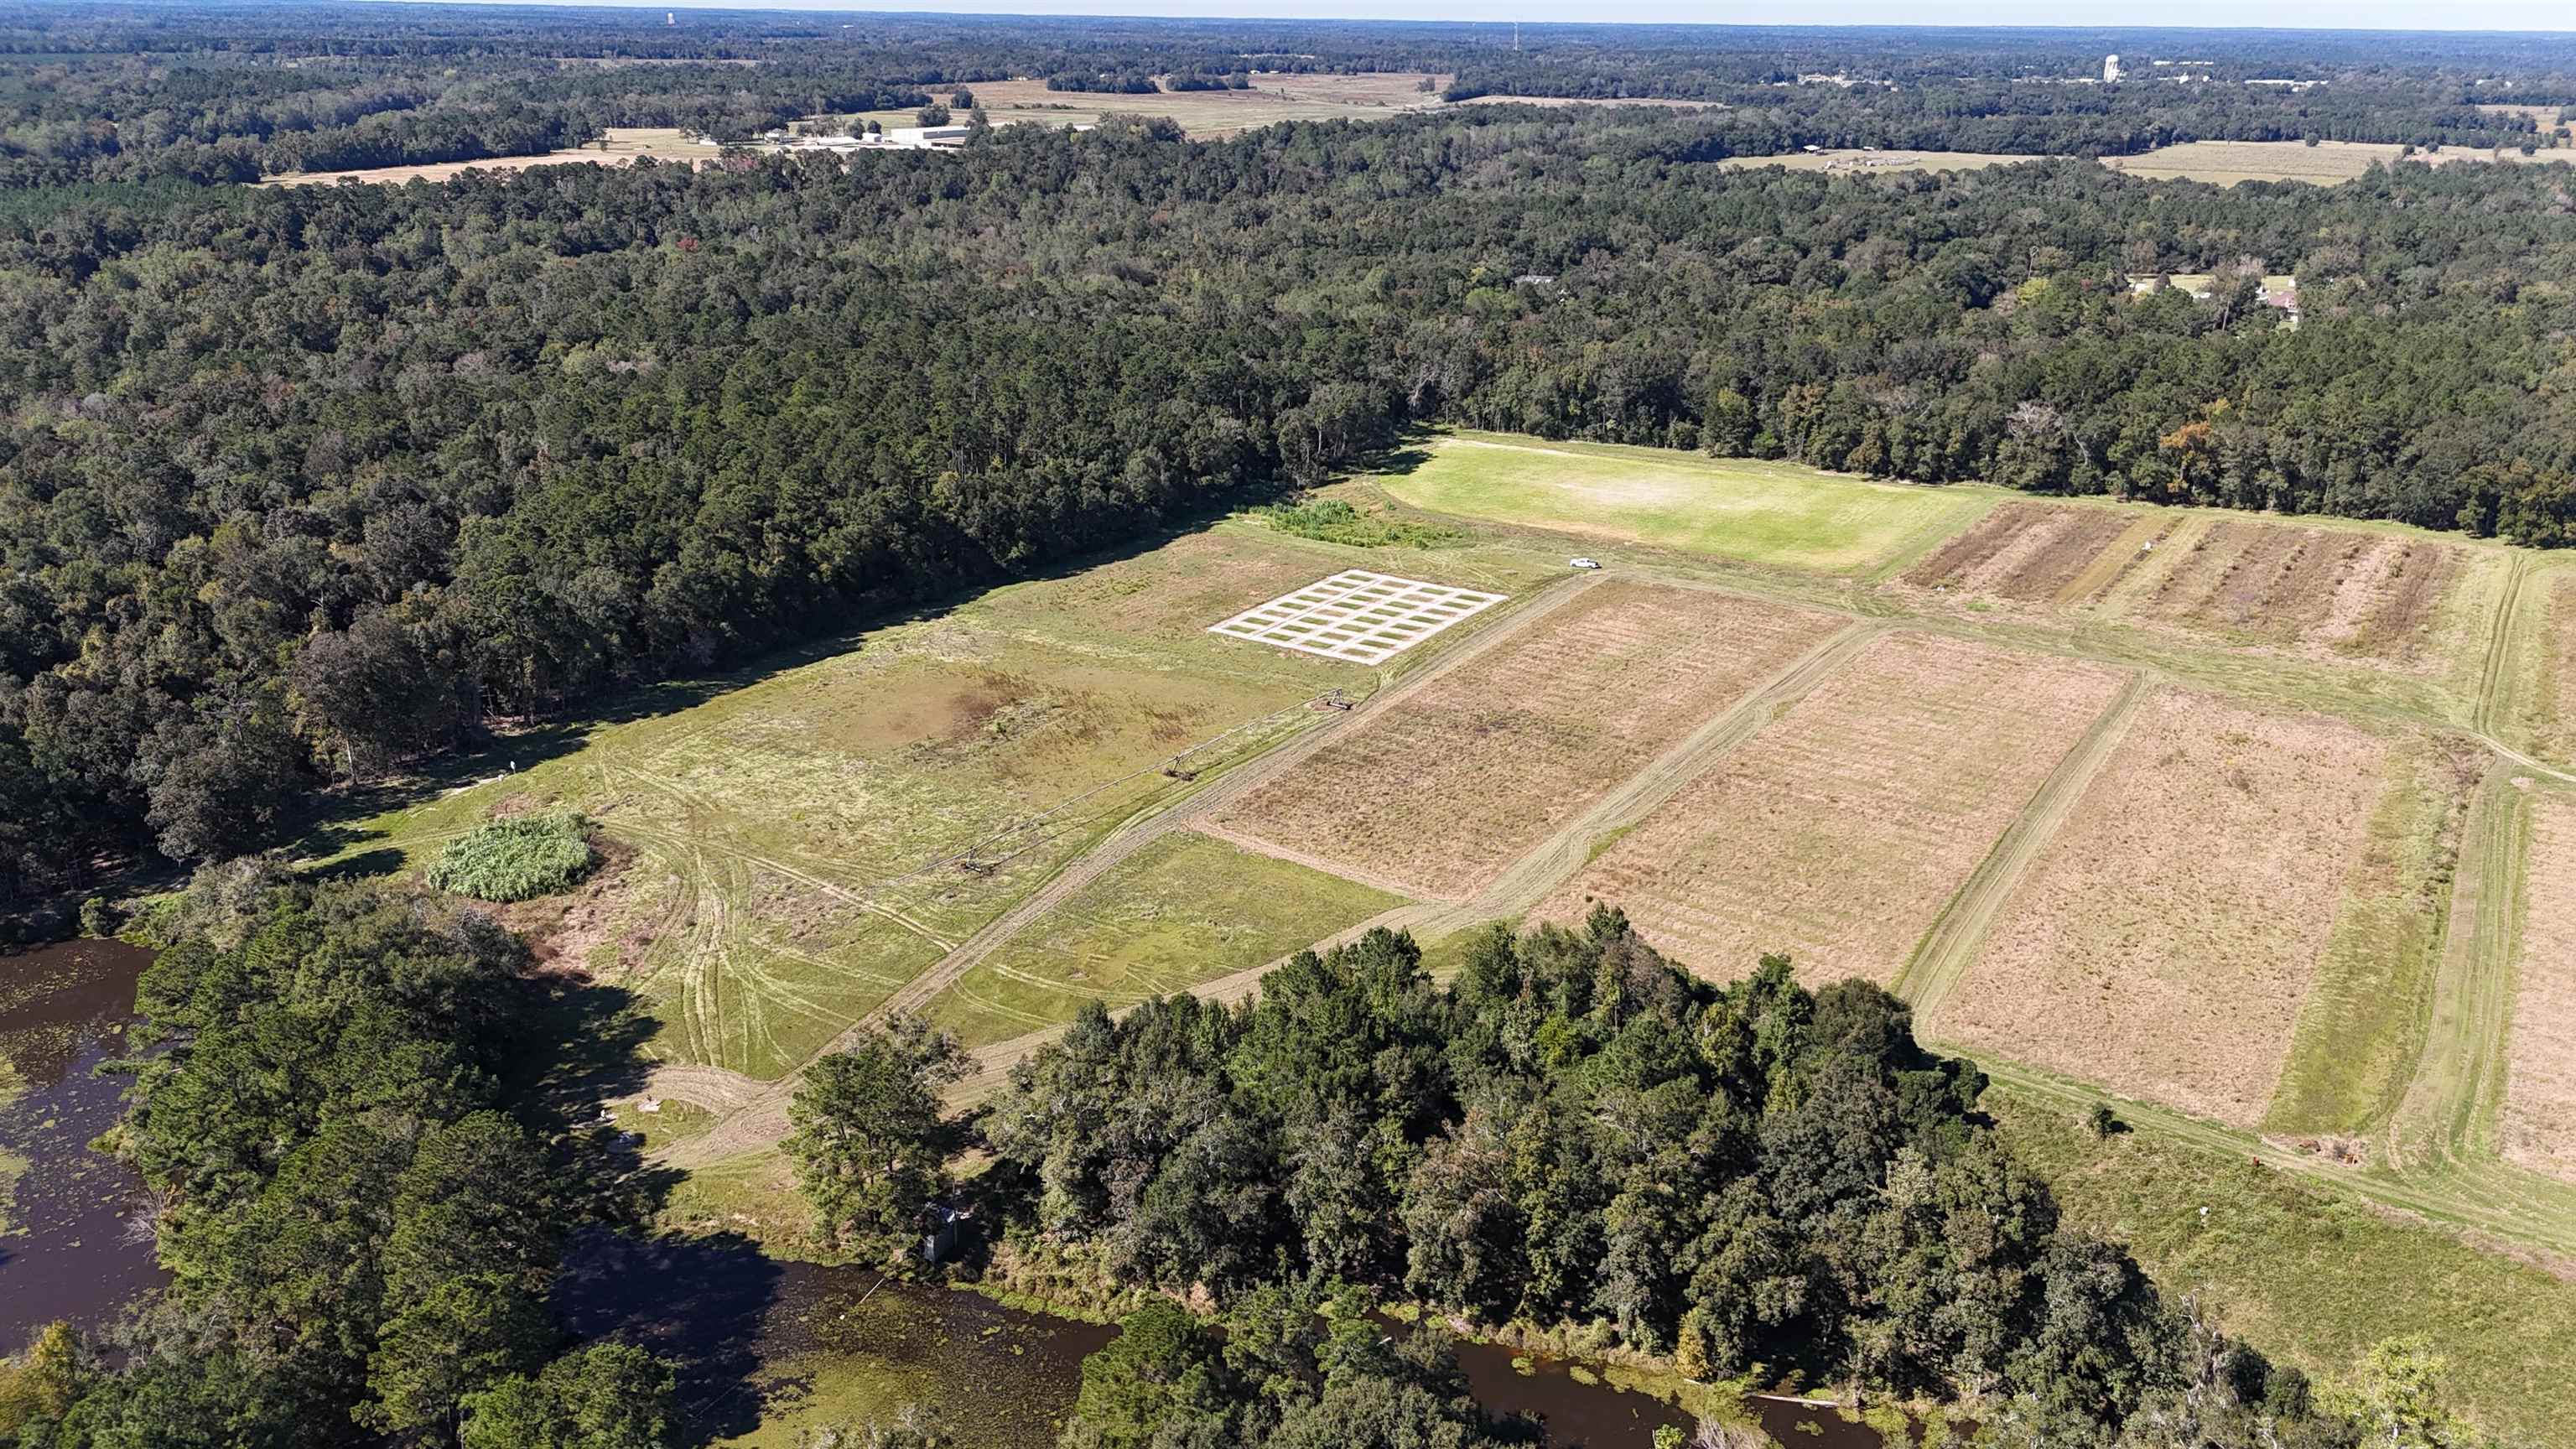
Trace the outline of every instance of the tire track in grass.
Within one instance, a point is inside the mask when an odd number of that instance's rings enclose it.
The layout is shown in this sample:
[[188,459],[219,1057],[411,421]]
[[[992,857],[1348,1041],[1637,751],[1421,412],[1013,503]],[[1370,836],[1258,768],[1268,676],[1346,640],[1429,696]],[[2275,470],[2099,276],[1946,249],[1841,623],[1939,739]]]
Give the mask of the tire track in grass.
[[1361,720],[1396,707],[1459,668],[1518,636],[1598,585],[1603,577],[1594,573],[1547,589],[1399,682],[1242,763],[1168,807],[1122,823],[1029,895],[948,950],[948,954],[766,1089],[752,1102],[701,1136],[676,1145],[659,1160],[677,1167],[701,1166],[774,1143],[787,1132],[785,1109],[804,1066],[841,1048],[857,1034],[899,1014],[916,1013],[1016,935],[1162,835],[1211,816],[1260,785],[1293,768]]
[[1926,1023],[1966,971],[2013,890],[2031,864],[2054,837],[2129,726],[2151,687],[2147,675],[2136,673],[2044,781],[1933,922],[1890,988],[1913,1007],[1918,1021]]
[[[1355,942],[1377,928],[1432,936],[1521,915],[1587,862],[1598,837],[1644,817],[1801,698],[1893,626],[1883,621],[1859,620],[1813,648],[1731,708],[1709,721],[1571,822],[1541,841],[1467,902],[1421,902],[1398,906],[1270,962],[1197,984],[1189,994],[1227,1005],[1250,997],[1267,974],[1306,949],[1322,953]],[[976,1070],[951,1089],[950,1101],[964,1105],[990,1097],[1006,1084],[1010,1067],[1063,1036],[1067,1024],[1059,1023],[975,1051]]]
[[2425,1042],[2414,1076],[2382,1136],[2384,1156],[2400,1172],[2441,1172],[2495,1154],[2496,1125],[2509,1059],[2507,1048],[2527,846],[2525,799],[2509,762],[2496,760],[2471,801],[2451,884]]
[[2510,555],[2505,585],[2491,617],[2473,719],[2476,730],[2492,738],[2511,713],[2515,693],[2512,663],[2520,633],[2521,601],[2530,573],[2530,561],[2518,552]]

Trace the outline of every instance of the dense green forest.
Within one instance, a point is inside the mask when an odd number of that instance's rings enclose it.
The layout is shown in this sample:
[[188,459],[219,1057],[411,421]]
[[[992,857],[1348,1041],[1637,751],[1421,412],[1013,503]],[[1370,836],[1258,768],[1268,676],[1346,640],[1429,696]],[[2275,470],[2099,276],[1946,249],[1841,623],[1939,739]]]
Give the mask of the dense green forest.
[[[922,106],[932,86],[1030,76],[1061,90],[1126,93],[1239,84],[1250,72],[1421,71],[1453,77],[1446,94],[1696,98],[1741,113],[1730,133],[1738,153],[1769,153],[1806,143],[2074,154],[2128,153],[2186,139],[2341,139],[2489,148],[2535,143],[2535,118],[2477,111],[2476,102],[2576,103],[2576,61],[2564,43],[2531,36],[2384,37],[2236,31],[2222,47],[2200,32],[2143,29],[2031,31],[1552,25],[1522,29],[1450,23],[1167,21],[698,12],[671,26],[650,12],[351,5],[62,5],[19,2],[0,7],[0,187],[177,177],[201,182],[254,180],[263,175],[531,154],[582,142],[613,126],[681,126],[737,141],[805,115]],[[2209,84],[2094,87],[2061,83],[2097,75],[2104,52],[2200,59]],[[2301,91],[2246,85],[2253,79],[2327,82]],[[1833,76],[1853,84],[1788,85],[1801,76]]]
[[32,1449],[285,1449],[367,1441],[461,1443],[469,1449],[647,1449],[670,1442],[672,1367],[620,1342],[567,1346],[547,1303],[568,1234],[585,1225],[632,1221],[624,1164],[601,1140],[568,1130],[528,1063],[568,1060],[561,1032],[601,1031],[595,1051],[624,1040],[597,1021],[568,1019],[543,983],[524,979],[525,947],[487,917],[378,887],[280,883],[245,862],[209,871],[156,918],[170,943],[140,982],[137,1008],[145,1020],[127,1120],[101,1144],[136,1167],[155,1204],[147,1220],[172,1284],[100,1340],[52,1329],[0,1374],[0,1442]]
[[[2413,1345],[2390,1343],[2346,1385],[2318,1387],[2199,1324],[2188,1304],[2165,1301],[2121,1249],[2062,1228],[2048,1190],[2005,1150],[1977,1111],[1981,1074],[1917,1046],[1905,1005],[1860,979],[1808,992],[1777,956],[1725,987],[1674,970],[1604,905],[1580,932],[1487,930],[1450,986],[1434,986],[1411,938],[1380,931],[1328,955],[1303,954],[1268,975],[1256,1003],[1231,1009],[1184,996],[1149,1001],[1115,1021],[1094,1004],[1063,1038],[1014,1069],[1009,1090],[974,1123],[996,1162],[969,1188],[1022,1248],[1072,1256],[1123,1284],[1214,1305],[1213,1322],[1155,1297],[1089,1362],[1066,1449],[1527,1443],[1524,1429],[1487,1423],[1443,1353],[1442,1322],[1533,1331],[1601,1353],[1654,1355],[1691,1380],[1797,1383],[1967,1409],[1991,1445],[2147,1449],[2428,1449],[2478,1441],[2427,1396]],[[798,1096],[795,1152],[824,1237],[865,1260],[899,1263],[917,1242],[909,1207],[950,1185],[937,1165],[955,1145],[935,1106],[955,1049],[910,1026],[829,1059]],[[1427,1310],[1409,1333],[1369,1316],[1381,1302]]]
[[[18,403],[0,426],[0,896],[49,891],[137,851],[202,861],[269,843],[314,784],[371,776],[469,737],[486,718],[554,711],[618,685],[688,671],[1121,540],[1264,482],[1321,477],[1430,422],[1781,457],[1881,476],[2389,518],[2559,544],[2576,524],[2576,206],[2564,166],[2401,166],[2337,188],[2147,184],[2071,160],[1953,176],[1726,171],[1726,117],[1471,108],[1381,122],[1286,125],[1210,144],[1140,121],[1073,135],[1004,127],[957,154],[778,158],[715,169],[574,167],[401,188],[76,187],[0,220],[0,383]],[[2124,273],[2216,270],[2217,296],[2131,295]],[[2303,326],[2253,299],[2266,270],[2300,277]]]
[[[1486,1419],[1449,1357],[1447,1324],[1548,1333],[1597,1355],[1646,1355],[1702,1382],[1799,1383],[1970,1413],[1991,1445],[2057,1449],[2473,1449],[2486,1441],[2444,1409],[2422,1345],[2392,1339],[2337,1382],[2310,1384],[2166,1301],[2120,1248],[2061,1227],[2048,1187],[2013,1158],[1978,1111],[1980,1073],[1917,1045],[1904,1004],[1857,979],[1810,993],[1779,957],[1723,987],[1672,969],[1606,905],[1581,930],[1487,931],[1450,985],[1434,985],[1411,938],[1384,932],[1273,972],[1257,1001],[1231,1009],[1176,995],[1113,1020],[1095,1006],[971,1118],[944,1115],[937,1095],[961,1061],[954,1044],[904,1019],[816,1065],[796,1095],[790,1152],[827,1243],[895,1272],[932,1273],[916,1256],[924,1198],[964,1192],[988,1247],[1040,1252],[1146,1294],[1115,1340],[1086,1361],[1064,1449],[1530,1445],[1533,1425]],[[676,1363],[615,1335],[568,1341],[559,1296],[571,1236],[640,1227],[655,1199],[626,1149],[567,1120],[633,1043],[582,989],[532,974],[517,940],[451,899],[388,886],[291,883],[243,863],[205,871],[142,926],[170,943],[143,978],[130,1113],[102,1143],[141,1172],[169,1287],[101,1336],[51,1328],[0,1368],[0,1443],[19,1449],[279,1449],[370,1442],[494,1449],[653,1449],[698,1440]],[[933,1428],[859,1442],[935,1446]],[[746,1386],[700,1377],[699,1403]]]

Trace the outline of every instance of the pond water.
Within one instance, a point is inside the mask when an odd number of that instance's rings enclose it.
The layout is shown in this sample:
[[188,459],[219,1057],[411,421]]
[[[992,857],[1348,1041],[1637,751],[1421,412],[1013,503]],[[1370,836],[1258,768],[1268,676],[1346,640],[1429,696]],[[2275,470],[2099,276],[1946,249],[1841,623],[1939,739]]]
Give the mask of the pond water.
[[153,956],[146,950],[115,941],[79,941],[0,956],[0,1058],[6,1058],[20,1093],[0,1111],[0,1154],[18,1174],[0,1217],[0,1353],[14,1353],[37,1327],[61,1318],[90,1328],[109,1322],[130,1299],[163,1281],[149,1242],[127,1231],[141,1200],[139,1185],[123,1166],[86,1146],[119,1119],[126,1077],[92,1075],[96,1064],[123,1055],[139,976]]
[[[693,1441],[793,1446],[799,1433],[875,1416],[906,1402],[930,1408],[958,1443],[982,1449],[1049,1449],[1079,1393],[1081,1359],[1114,1337],[1115,1329],[1013,1309],[971,1292],[885,1281],[876,1271],[769,1261],[750,1244],[719,1239],[652,1243],[597,1238],[579,1250],[558,1305],[577,1335],[612,1333],[645,1343],[689,1366],[682,1385]],[[1652,1397],[1574,1378],[1567,1365],[1538,1358],[1522,1373],[1508,1348],[1462,1342],[1458,1361],[1479,1401],[1495,1414],[1527,1414],[1546,1426],[1546,1444],[1594,1449],[1648,1449],[1658,1425],[1690,1426],[1686,1417]],[[1879,1435],[1824,1410],[1759,1399],[1751,1405],[1774,1440],[1797,1449],[1881,1449]]]

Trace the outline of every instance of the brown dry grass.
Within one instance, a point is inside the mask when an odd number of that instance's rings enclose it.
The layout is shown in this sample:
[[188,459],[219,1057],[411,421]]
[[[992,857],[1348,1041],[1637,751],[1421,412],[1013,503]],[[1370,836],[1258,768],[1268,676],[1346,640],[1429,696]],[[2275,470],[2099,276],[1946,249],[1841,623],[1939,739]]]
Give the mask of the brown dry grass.
[[[2100,158],[2104,167],[2149,180],[2189,179],[2231,186],[2249,181],[2296,181],[2322,185],[2337,185],[2363,175],[2373,165],[2393,165],[2403,158],[2435,165],[2487,162],[2498,158],[2488,149],[2447,149],[2439,152],[2419,151],[2413,158],[2404,158],[2405,147],[2398,144],[2324,141],[2312,146],[2299,141],[2193,141],[2159,148],[2139,155]],[[2518,151],[2505,150],[2501,160],[2524,161]]]
[[1597,898],[1619,905],[1657,948],[1720,978],[1741,974],[1764,952],[1788,951],[1810,984],[1859,974],[1884,983],[1894,978],[1931,922],[2119,688],[2123,676],[2102,666],[1932,636],[1896,635],[1881,639],[1722,765],[1687,788],[1560,889],[1539,910],[1543,918],[1574,920]]
[[2016,502],[2004,504],[1908,573],[1907,581],[1924,587],[2022,600],[2053,599],[2131,527],[2129,515],[2105,509],[2049,506]]
[[1747,170],[1776,166],[1795,171],[1821,171],[1836,174],[1862,174],[1904,171],[1960,171],[2044,159],[2030,154],[1954,152],[1893,149],[1879,150],[1833,149],[1766,156],[1742,156],[1726,158],[1718,163],[1721,170]]
[[2570,745],[2576,738],[2576,576],[2563,577],[2554,582],[2549,596],[2542,673],[2541,708],[2544,716],[2538,723],[2541,740],[2561,760],[2576,752]]
[[2426,539],[2312,528],[2255,520],[2214,522],[2189,543],[2144,556],[2123,573],[2152,580],[2132,610],[2137,616],[2176,623],[2295,650],[2361,654],[2402,661],[2418,654],[2443,591],[2461,564],[2461,549]]
[[1983,952],[1926,1028],[1942,1040],[1997,1053],[2246,1128],[2266,1112],[2355,862],[2361,858],[2389,749],[2382,740],[2327,717],[2272,715],[2209,696],[2166,690],[2148,701],[2049,849],[2003,910]]
[[2516,973],[2506,1097],[2501,1122],[2502,1156],[2519,1165],[2576,1182],[2576,800],[2554,794],[2534,800],[2527,878],[2526,912]]
[[[1095,124],[1105,114],[1119,113],[1170,117],[1194,137],[1213,138],[1283,121],[1380,118],[1441,105],[1436,92],[1448,77],[1407,72],[1334,75],[1255,73],[1251,89],[1127,94],[1051,91],[1041,78],[971,83],[966,86],[994,124],[1031,124],[1055,127]],[[915,125],[910,111],[879,111],[864,114],[889,127]],[[955,86],[927,88],[943,103]],[[1427,78],[1433,89],[1419,89]]]
[[1734,703],[1843,624],[1833,616],[1718,593],[1617,582],[1602,585],[1512,645],[1463,667],[1406,704],[1319,751],[1305,769],[1256,791],[1219,820],[1223,827],[1323,860],[1347,863],[1370,879],[1400,881],[1416,896],[1453,899],[1467,894],[1704,721]]
[[491,158],[469,161],[294,174],[266,179],[261,186],[289,186],[351,181],[396,184],[412,180],[444,181],[470,170],[505,173],[542,166],[577,163],[623,166],[644,155],[664,160],[701,160],[721,155],[721,147],[696,144],[679,128],[608,128],[603,144],[535,155]]
[[2207,639],[2319,659],[2356,660],[2423,673],[2442,667],[2436,636],[2441,603],[2465,570],[2465,550],[2433,539],[2202,514],[2164,514],[2010,501],[1907,573],[1905,585],[1981,604],[2058,606]]

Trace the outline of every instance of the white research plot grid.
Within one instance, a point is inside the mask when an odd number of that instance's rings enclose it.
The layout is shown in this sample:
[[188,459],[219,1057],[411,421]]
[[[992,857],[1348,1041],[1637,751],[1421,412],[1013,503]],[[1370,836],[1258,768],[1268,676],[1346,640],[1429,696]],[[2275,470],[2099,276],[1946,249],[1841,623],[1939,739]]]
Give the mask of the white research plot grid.
[[1209,632],[1346,661],[1374,665],[1508,598],[1504,595],[1350,569],[1260,604],[1210,627]]

